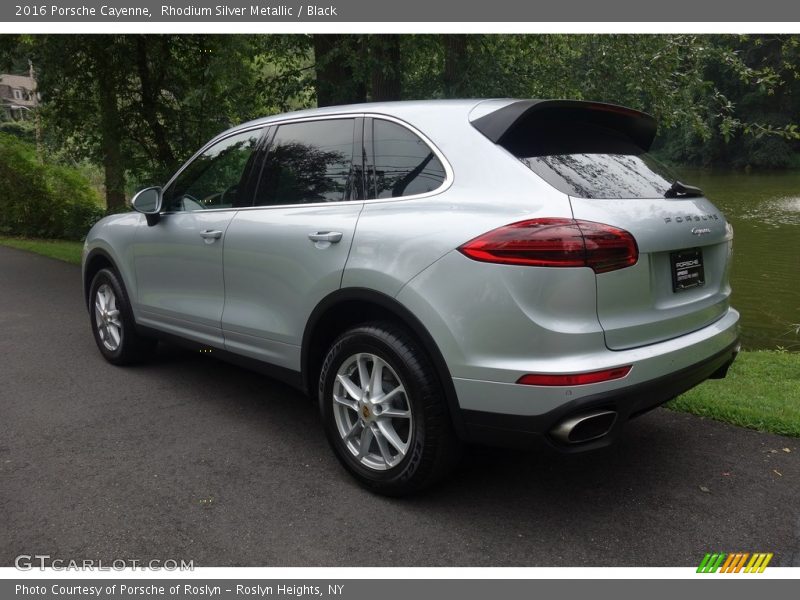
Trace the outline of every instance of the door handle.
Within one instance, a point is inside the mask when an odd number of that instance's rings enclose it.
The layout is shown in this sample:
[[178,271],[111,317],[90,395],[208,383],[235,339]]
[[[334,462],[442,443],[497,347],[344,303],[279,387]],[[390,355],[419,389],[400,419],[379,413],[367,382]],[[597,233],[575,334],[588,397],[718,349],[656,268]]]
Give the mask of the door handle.
[[342,232],[328,231],[319,231],[321,232],[309,233],[308,237],[311,241],[318,242],[339,243],[343,236]]
[[205,240],[211,240],[218,239],[222,236],[222,231],[218,230],[204,230],[200,232],[200,236]]

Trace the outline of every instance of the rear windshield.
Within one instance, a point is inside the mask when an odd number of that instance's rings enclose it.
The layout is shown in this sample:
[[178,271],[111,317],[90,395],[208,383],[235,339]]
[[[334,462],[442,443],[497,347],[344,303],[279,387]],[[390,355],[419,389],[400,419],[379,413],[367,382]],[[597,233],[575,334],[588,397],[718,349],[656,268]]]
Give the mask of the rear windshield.
[[562,192],[575,197],[598,199],[662,198],[676,178],[669,170],[647,154],[589,153],[572,153],[535,156],[519,156],[520,160],[551,185]]
[[577,107],[554,107],[527,113],[502,135],[499,143],[536,173],[557,189],[571,196],[594,199],[661,198],[677,178],[647,153],[651,140],[639,130],[650,124],[647,120],[615,111],[593,110]]

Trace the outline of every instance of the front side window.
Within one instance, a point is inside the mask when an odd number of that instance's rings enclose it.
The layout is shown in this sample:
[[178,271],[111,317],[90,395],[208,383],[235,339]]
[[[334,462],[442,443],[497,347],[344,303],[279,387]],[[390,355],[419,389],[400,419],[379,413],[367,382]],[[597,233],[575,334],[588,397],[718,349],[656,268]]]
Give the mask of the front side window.
[[371,135],[373,150],[373,165],[367,170],[370,176],[367,184],[372,198],[389,198],[414,195],[434,191],[442,185],[446,176],[444,167],[431,148],[415,134],[406,128],[393,122],[381,119],[373,119]]
[[259,206],[335,202],[351,199],[352,190],[352,165],[354,150],[354,119],[333,119],[280,125],[270,145],[257,189],[255,204]]
[[244,184],[254,161],[256,147],[262,130],[250,130],[226,138],[213,145],[196,158],[181,172],[173,183],[165,190],[163,203],[165,211],[184,211],[238,207],[248,205],[250,201],[245,192]]

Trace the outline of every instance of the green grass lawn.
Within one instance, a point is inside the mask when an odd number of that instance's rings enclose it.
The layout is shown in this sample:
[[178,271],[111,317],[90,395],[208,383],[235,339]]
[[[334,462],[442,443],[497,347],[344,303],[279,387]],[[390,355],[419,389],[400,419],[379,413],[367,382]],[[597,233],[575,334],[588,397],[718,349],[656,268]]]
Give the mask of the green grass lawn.
[[[774,351],[747,351],[740,354],[725,379],[707,381],[666,405],[669,409],[686,412],[753,429],[786,435],[800,437],[800,353],[793,353]],[[82,242],[28,239],[9,237],[0,237],[0,244],[26,250],[75,264],[80,264]]]
[[46,240],[12,237],[0,236],[0,245],[6,246],[29,251],[77,265],[80,264],[83,243],[81,242],[58,240]]
[[800,353],[793,353],[774,351],[750,351],[740,353],[724,380],[709,380],[669,403],[667,408],[686,412],[753,429],[791,436],[800,437]]

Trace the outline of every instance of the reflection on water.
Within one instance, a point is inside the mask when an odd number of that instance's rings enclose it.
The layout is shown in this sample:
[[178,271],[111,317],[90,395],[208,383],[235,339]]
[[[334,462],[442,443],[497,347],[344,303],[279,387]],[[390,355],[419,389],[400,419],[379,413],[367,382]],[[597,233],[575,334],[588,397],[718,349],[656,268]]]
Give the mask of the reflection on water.
[[800,197],[786,197],[765,201],[750,209],[745,212],[744,216],[748,219],[776,225],[784,224],[795,225],[800,225]]
[[685,182],[700,186],[709,198],[723,211],[734,226],[734,257],[732,274],[733,304],[742,314],[742,338],[745,348],[770,348],[783,347],[789,350],[800,351],[800,172],[768,174],[748,174],[716,171],[712,172],[680,169]]

